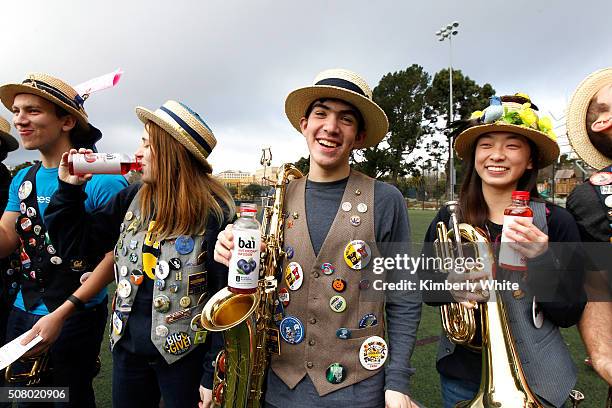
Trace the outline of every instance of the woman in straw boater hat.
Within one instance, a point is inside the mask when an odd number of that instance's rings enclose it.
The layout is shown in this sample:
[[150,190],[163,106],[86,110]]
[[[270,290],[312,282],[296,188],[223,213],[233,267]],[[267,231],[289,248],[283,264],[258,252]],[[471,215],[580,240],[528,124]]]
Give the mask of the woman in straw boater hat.
[[208,389],[212,388],[212,362],[222,342],[217,336],[208,336],[201,326],[199,316],[206,296],[226,285],[228,268],[215,262],[211,256],[217,234],[235,214],[232,196],[212,175],[212,169],[207,159],[217,142],[211,130],[198,114],[180,102],[168,101],[154,112],[141,107],[136,108],[136,115],[145,124],[141,145],[135,154],[142,162],[142,181],[129,186],[104,207],[89,216],[84,210],[82,184],[88,178],[68,175],[68,153],[63,154],[60,175],[60,188],[47,212],[52,240],[57,237],[59,251],[69,254],[84,245],[107,252],[107,256],[83,285],[54,313],[34,327],[32,334],[40,332],[45,341],[52,341],[65,318],[80,307],[97,291],[115,278],[117,285],[111,320],[111,346],[113,353],[113,407],[157,407],[161,396],[166,407],[195,407],[200,399],[198,389],[202,385]]
[[[11,83],[0,86],[0,99],[3,105],[13,113],[12,121],[26,150],[38,150],[40,161],[17,172],[11,183],[8,202],[0,223],[0,256],[8,255],[19,248],[21,261],[21,286],[11,311],[7,328],[7,339],[11,340],[29,330],[36,321],[54,310],[80,285],[80,277],[104,258],[104,253],[83,247],[81,251],[68,257],[58,252],[48,237],[45,213],[46,207],[58,186],[58,167],[63,153],[73,147],[92,147],[101,137],[100,131],[90,124],[83,104],[85,100],[66,82],[47,74],[29,74],[22,83]],[[66,323],[58,339],[48,351],[50,370],[45,370],[40,386],[70,387],[70,406],[86,407],[95,406],[95,398],[92,381],[96,373],[97,361],[107,316],[107,292],[103,288],[87,305],[85,310],[71,317]],[[93,177],[84,189],[88,197],[85,203],[87,212],[105,204],[111,196],[127,185],[123,177],[116,175],[102,175]],[[17,360],[11,367],[14,374],[29,371],[30,367]],[[42,348],[36,348],[31,354],[41,352]]]
[[[549,118],[538,117],[537,109],[525,94],[492,98],[491,108],[474,113],[466,128],[458,136],[454,146],[459,158],[465,161],[466,171],[459,197],[459,220],[480,228],[488,233],[491,242],[500,242],[505,208],[512,204],[512,193],[517,190],[530,192],[533,222],[518,217],[505,233],[509,239],[519,243],[517,250],[527,258],[528,273],[524,275],[497,267],[497,282],[503,278],[515,282],[527,282],[529,286],[513,292],[503,292],[515,343],[529,386],[545,406],[562,406],[576,380],[576,370],[558,329],[576,324],[585,303],[562,300],[556,303],[542,303],[543,319],[536,313],[533,291],[543,289],[548,298],[558,301],[558,293],[572,292],[581,276],[573,277],[574,265],[568,266],[572,250],[562,252],[548,246],[548,242],[575,242],[579,240],[578,230],[571,216],[562,208],[540,200],[536,185],[538,170],[553,163],[560,152]],[[453,343],[444,334],[441,338],[437,362],[445,407],[452,407],[461,400],[471,400],[478,390],[481,376],[481,354]],[[485,295],[464,290],[447,293],[423,293],[427,303],[433,305],[445,299],[461,302],[472,301],[487,301]],[[448,225],[450,214],[445,207],[440,210],[427,231],[425,242],[432,243],[436,238],[436,224],[441,221]],[[436,256],[431,244],[424,246],[425,256]],[[470,278],[476,281],[487,274],[475,272]]]
[[589,263],[586,282],[590,301],[586,307],[579,326],[592,366],[608,384],[612,385],[612,302],[612,282],[610,271],[612,256],[609,245],[612,240],[612,67],[594,72],[581,82],[571,99],[567,113],[567,125],[568,137],[574,150],[585,163],[597,170],[586,182],[577,186],[568,197],[567,208],[574,216],[579,227]]
[[[284,278],[279,283],[279,290],[290,294],[290,300],[284,310],[285,318],[281,323],[281,354],[273,356],[268,374],[265,400],[267,407],[325,407],[343,404],[353,407],[413,406],[409,394],[411,373],[410,358],[414,349],[421,309],[420,297],[413,291],[398,291],[391,302],[384,302],[385,294],[374,288],[374,281],[381,277],[372,273],[373,257],[395,257],[397,247],[406,250],[411,240],[405,201],[396,188],[351,169],[349,158],[352,150],[377,145],[389,131],[386,114],[372,99],[372,92],[366,81],[356,73],[342,69],[331,69],[318,73],[313,84],[293,90],[286,98],[285,111],[290,123],[303,135],[310,155],[309,175],[288,183],[285,204],[286,214],[295,214],[285,223],[284,242],[292,257],[283,261]],[[226,229],[215,246],[215,259],[227,265],[233,246],[233,234]],[[392,248],[391,242],[400,244]]]

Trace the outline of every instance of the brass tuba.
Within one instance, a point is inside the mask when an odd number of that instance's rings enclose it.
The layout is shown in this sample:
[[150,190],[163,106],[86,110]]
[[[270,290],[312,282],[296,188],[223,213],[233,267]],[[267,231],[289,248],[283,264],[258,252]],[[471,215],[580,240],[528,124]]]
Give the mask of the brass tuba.
[[19,359],[20,362],[31,367],[29,371],[25,371],[20,373],[15,373],[13,370],[13,363],[6,367],[5,376],[5,381],[9,384],[17,384],[27,386],[36,386],[40,384],[42,380],[50,375],[49,358],[49,353],[46,351],[38,355]]
[[[479,391],[471,401],[462,401],[455,407],[486,408],[492,407],[501,408],[535,408],[543,406],[528,386],[515,346],[501,294],[492,289],[489,294],[489,302],[479,304],[482,341],[481,346],[471,343],[475,336],[476,326],[474,311],[456,303],[442,306],[441,311],[443,327],[451,341],[474,348],[480,348],[482,359],[482,371]],[[473,248],[475,258],[480,257],[487,271],[492,272],[495,261],[489,240],[484,232],[468,224],[457,222],[458,201],[452,201],[445,204],[451,215],[451,229],[447,230],[443,222],[439,222],[437,226],[438,238],[435,243],[438,256],[446,258],[464,257],[464,249]]]
[[264,215],[262,225],[262,239],[266,247],[261,256],[259,285],[255,294],[235,294],[224,288],[212,297],[204,307],[201,318],[202,324],[209,331],[224,331],[225,349],[220,352],[216,360],[213,387],[213,401],[215,405],[236,408],[261,406],[265,376],[271,353],[280,353],[280,343],[279,332],[273,321],[277,283],[275,275],[285,255],[283,248],[283,227],[285,219],[283,211],[286,186],[291,179],[303,177],[302,173],[292,164],[284,164],[278,171],[273,204],[264,206]]

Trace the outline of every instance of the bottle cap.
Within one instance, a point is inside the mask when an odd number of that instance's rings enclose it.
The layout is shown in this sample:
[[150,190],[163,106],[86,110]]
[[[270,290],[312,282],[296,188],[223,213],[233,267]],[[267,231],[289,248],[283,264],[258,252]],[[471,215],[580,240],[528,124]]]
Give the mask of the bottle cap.
[[527,191],[513,191],[512,194],[512,200],[524,200],[529,201],[530,197],[530,193]]
[[257,213],[257,205],[254,203],[241,203],[240,208],[240,212],[241,214],[245,213],[249,214],[250,213]]

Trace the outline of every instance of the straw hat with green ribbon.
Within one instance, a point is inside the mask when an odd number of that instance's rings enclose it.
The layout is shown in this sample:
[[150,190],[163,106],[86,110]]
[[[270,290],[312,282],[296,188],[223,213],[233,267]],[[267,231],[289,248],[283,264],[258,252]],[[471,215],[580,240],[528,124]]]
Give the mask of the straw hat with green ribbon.
[[[454,145],[455,150],[459,158],[469,160],[473,151],[476,140],[482,135],[493,132],[508,132],[524,136],[535,144],[538,150],[538,168],[544,168],[557,160],[560,151],[550,118],[538,115],[537,107],[532,104],[528,96],[524,94],[501,96],[503,111],[500,117],[491,123],[471,125],[461,132],[456,138]],[[482,117],[483,111],[477,111],[472,114],[472,118]]]

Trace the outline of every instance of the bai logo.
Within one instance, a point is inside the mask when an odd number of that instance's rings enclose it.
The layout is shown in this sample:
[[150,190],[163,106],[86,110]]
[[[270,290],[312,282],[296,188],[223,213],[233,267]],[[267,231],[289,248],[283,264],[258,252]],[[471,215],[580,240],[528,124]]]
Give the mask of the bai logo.
[[241,236],[240,238],[239,236],[238,241],[239,248],[254,249],[255,249],[255,240],[256,239],[252,238],[249,240],[243,240]]

